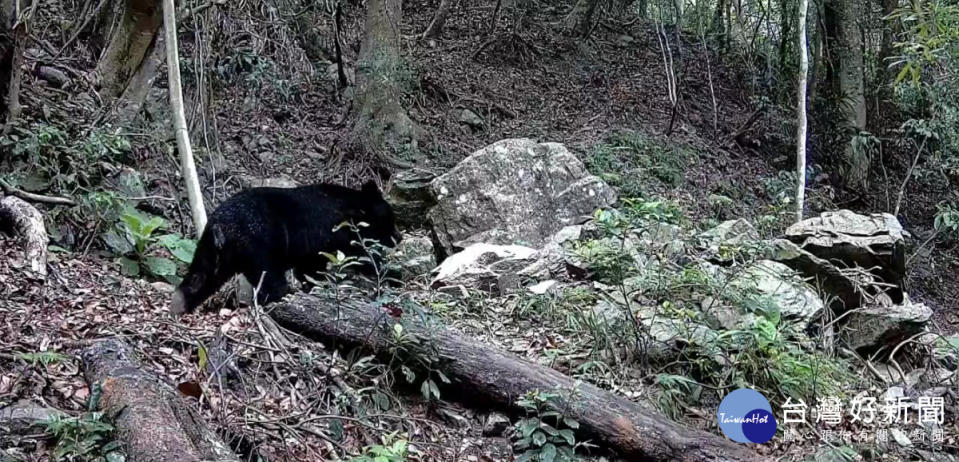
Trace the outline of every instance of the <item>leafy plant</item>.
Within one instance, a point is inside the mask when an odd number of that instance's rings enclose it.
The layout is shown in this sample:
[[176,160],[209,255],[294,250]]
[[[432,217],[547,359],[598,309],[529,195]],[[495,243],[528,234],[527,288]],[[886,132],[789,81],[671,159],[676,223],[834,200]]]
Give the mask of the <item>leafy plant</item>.
[[178,265],[174,260],[157,254],[157,250],[164,248],[181,263],[187,264],[191,262],[196,249],[196,243],[177,234],[156,235],[155,233],[166,226],[166,221],[159,217],[149,215],[128,207],[120,216],[120,221],[116,227],[103,235],[104,242],[119,256],[117,260],[123,273],[128,276],[138,276],[141,271],[156,277],[161,277],[173,283],[180,282],[177,275]]
[[99,462],[122,462],[126,459],[120,448],[120,442],[110,440],[115,427],[104,420],[103,414],[98,412],[90,412],[78,417],[53,417],[45,422],[45,430],[57,441],[53,452],[55,460],[68,460],[75,459]]
[[[526,416],[514,424],[516,442],[515,440],[514,447],[519,453],[516,461],[541,461],[545,462],[579,460],[575,453],[579,447],[592,446],[588,443],[577,441],[574,431],[580,428],[579,423],[566,415],[564,410],[568,410],[569,402],[561,393],[535,390],[526,393],[516,404],[523,408]],[[575,394],[575,386],[570,393]]]
[[674,202],[666,200],[648,200],[640,198],[629,198],[624,200],[624,213],[634,226],[640,221],[648,221],[678,224],[682,222],[684,217],[681,207]]
[[405,435],[399,436],[394,432],[381,437],[382,444],[369,446],[364,449],[364,455],[352,458],[350,462],[403,462],[407,461],[407,454],[409,451],[409,443]]
[[70,360],[68,356],[52,351],[46,351],[44,352],[24,352],[16,353],[15,357],[20,360],[35,366],[40,365],[47,366],[53,364],[61,363]]
[[642,181],[647,172],[667,186],[676,186],[683,182],[685,169],[697,155],[696,151],[679,143],[655,138],[640,132],[632,131],[623,131],[612,134],[606,141],[595,148],[586,161],[588,169],[600,176],[610,184],[618,188],[624,197],[640,197],[644,195],[646,188]]
[[938,210],[934,220],[934,226],[937,231],[946,235],[953,239],[959,239],[959,211],[950,204],[948,203],[942,203],[937,208]]

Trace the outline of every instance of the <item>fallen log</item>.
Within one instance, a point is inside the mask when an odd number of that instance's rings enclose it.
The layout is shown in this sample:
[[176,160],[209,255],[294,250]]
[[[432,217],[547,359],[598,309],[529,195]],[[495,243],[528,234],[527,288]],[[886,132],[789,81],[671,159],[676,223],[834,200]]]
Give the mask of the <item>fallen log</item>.
[[13,196],[6,196],[0,199],[0,232],[8,232],[20,238],[24,245],[25,268],[29,276],[41,280],[45,280],[47,272],[47,251],[48,237],[45,227],[42,214],[34,207],[20,198]]
[[213,431],[208,428],[199,415],[178,396],[171,387],[162,383],[157,377],[141,369],[132,349],[123,342],[113,339],[98,342],[83,350],[81,356],[84,374],[94,396],[94,385],[99,383],[101,392],[97,407],[111,418],[117,431],[116,439],[122,443],[128,460],[136,462],[240,461],[228,447]]
[[[516,400],[528,392],[535,390],[577,390],[568,406],[556,410],[578,421],[585,436],[598,439],[627,460],[710,461],[769,460],[747,448],[705,431],[686,428],[636,403],[587,383],[579,383],[557,371],[476,341],[407,311],[402,317],[403,333],[412,335],[446,361],[440,369],[462,393],[472,400],[482,399],[499,406],[517,411]],[[384,356],[394,354],[398,351],[391,348],[396,320],[381,309],[367,303],[355,301],[338,302],[315,295],[297,294],[267,307],[271,317],[285,328],[319,341],[325,341],[338,347],[360,347]]]

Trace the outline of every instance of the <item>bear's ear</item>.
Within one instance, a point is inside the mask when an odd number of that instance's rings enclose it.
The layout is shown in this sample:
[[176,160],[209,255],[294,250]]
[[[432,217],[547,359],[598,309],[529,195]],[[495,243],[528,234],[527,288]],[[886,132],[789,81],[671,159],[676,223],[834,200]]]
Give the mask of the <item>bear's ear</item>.
[[361,190],[364,194],[378,196],[380,195],[380,191],[374,180],[369,180],[362,185]]

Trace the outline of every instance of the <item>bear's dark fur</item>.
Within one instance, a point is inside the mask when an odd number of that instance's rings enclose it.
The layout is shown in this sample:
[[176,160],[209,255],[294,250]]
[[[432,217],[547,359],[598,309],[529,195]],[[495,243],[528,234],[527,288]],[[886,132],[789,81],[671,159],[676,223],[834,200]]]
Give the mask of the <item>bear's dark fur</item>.
[[177,314],[192,311],[200,305],[234,275],[242,273],[255,288],[259,285],[258,302],[265,303],[277,300],[288,292],[285,271],[292,269],[299,275],[325,270],[326,260],[319,252],[334,253],[338,250],[348,255],[357,255],[361,249],[350,243],[358,239],[348,226],[332,231],[343,222],[366,223],[370,226],[360,228],[360,235],[365,239],[373,239],[387,246],[392,246],[401,239],[395,227],[393,211],[373,182],[366,182],[360,191],[337,185],[320,184],[293,188],[274,188],[264,187],[245,190],[228,199],[213,212],[201,237],[187,274],[173,296],[171,311]]

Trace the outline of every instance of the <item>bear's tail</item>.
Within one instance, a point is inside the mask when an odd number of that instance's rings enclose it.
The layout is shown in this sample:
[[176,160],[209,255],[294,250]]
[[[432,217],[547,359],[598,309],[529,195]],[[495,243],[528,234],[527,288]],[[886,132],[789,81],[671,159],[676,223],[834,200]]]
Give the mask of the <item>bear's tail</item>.
[[227,244],[224,234],[218,225],[210,224],[204,232],[198,244],[187,274],[174,293],[171,302],[170,309],[173,314],[180,314],[186,312],[192,312],[221,287],[234,274],[229,270],[233,268],[228,260],[229,252],[222,251]]

